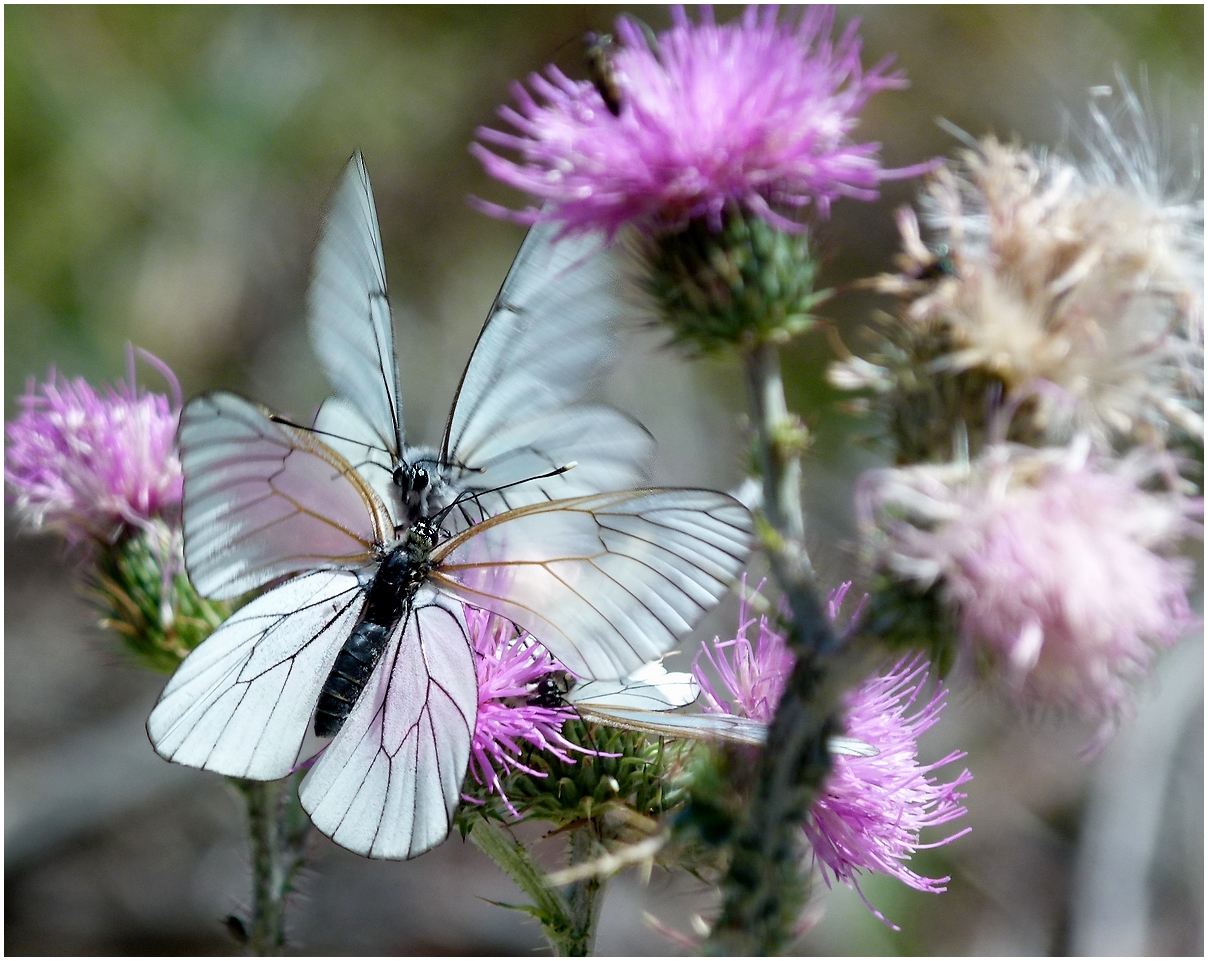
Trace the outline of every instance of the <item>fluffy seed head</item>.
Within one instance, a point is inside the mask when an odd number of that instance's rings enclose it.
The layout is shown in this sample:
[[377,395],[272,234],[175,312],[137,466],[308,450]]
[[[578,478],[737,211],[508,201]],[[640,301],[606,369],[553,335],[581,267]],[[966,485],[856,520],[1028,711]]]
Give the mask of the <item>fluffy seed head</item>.
[[925,588],[936,583],[955,617],[967,656],[1024,706],[1069,708],[1108,724],[1130,700],[1132,682],[1149,670],[1155,650],[1172,645],[1192,623],[1187,596],[1191,565],[1176,553],[1186,537],[1201,534],[1202,500],[1175,491],[1160,493],[1146,489],[1164,463],[1141,450],[1125,461],[1092,460],[1086,442],[1067,449],[1045,450],[1000,446],[971,465],[924,466],[872,473],[861,482],[860,500],[868,548],[879,571]]

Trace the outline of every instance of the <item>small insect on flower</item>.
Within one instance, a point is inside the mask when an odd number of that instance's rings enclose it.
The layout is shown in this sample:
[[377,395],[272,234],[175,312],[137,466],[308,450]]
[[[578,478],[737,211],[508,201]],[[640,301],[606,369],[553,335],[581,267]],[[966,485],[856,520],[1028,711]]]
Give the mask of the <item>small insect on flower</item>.
[[179,383],[169,368],[144,350],[137,353],[167,379],[173,399],[138,388],[134,374],[134,351],[129,354],[130,380],[97,390],[81,379],[69,380],[51,371],[45,383],[38,385],[31,379],[19,402],[23,411],[5,426],[8,437],[5,478],[11,498],[25,524],[33,530],[55,529],[73,545],[90,539],[108,543],[124,525],[141,526],[177,507],[181,494],[181,467],[175,452],[175,436],[181,401]]
[[[155,750],[170,760],[234,776],[265,780],[281,777],[297,766],[308,730],[334,735],[304,779],[298,795],[316,827],[347,848],[372,857],[403,858],[420,854],[446,837],[471,756],[481,691],[463,605],[482,608],[514,622],[578,676],[617,678],[667,651],[725,592],[750,551],[751,519],[743,505],[718,492],[651,488],[553,499],[556,481],[575,466],[559,456],[580,451],[590,483],[640,470],[630,458],[648,453],[644,433],[633,428],[601,437],[590,430],[601,417],[628,426],[615,411],[565,407],[596,363],[586,348],[520,307],[564,253],[539,233],[524,245],[465,370],[440,453],[420,458],[404,445],[397,372],[372,192],[357,156],[339,188],[320,246],[310,300],[312,329],[325,367],[342,398],[325,406],[321,430],[299,427],[229,393],[194,399],[182,414],[185,553],[190,575],[202,595],[227,598],[295,574],[242,609],[185,660],[166,688],[147,725]],[[415,484],[420,463],[432,466],[427,485]],[[557,365],[561,356],[575,369],[571,376]]]

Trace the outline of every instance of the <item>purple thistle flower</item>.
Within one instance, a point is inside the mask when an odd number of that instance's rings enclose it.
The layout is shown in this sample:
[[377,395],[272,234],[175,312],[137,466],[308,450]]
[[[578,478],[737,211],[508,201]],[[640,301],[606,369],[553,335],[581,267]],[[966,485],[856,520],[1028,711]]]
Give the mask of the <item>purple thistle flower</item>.
[[[930,663],[918,654],[903,658],[885,672],[869,677],[846,696],[846,734],[877,749],[876,757],[832,756],[832,770],[803,827],[827,886],[835,879],[855,889],[875,916],[889,923],[865,898],[857,880],[860,872],[883,872],[922,892],[942,893],[948,878],[926,879],[905,865],[916,849],[941,846],[967,833],[969,828],[930,844],[919,843],[921,829],[945,824],[966,813],[959,788],[972,778],[966,769],[951,783],[940,783],[928,774],[965,756],[964,752],[954,752],[932,765],[921,765],[917,758],[917,738],[937,722],[948,692],[942,685],[918,712],[908,717],[907,712],[923,692]],[[717,671],[732,700],[724,700],[701,669],[699,653],[694,665],[706,712],[737,714],[770,723],[794,662],[783,635],[760,616],[758,639],[753,645],[745,635],[755,623],[743,593],[739,617],[740,627],[736,639],[703,646],[703,653]],[[829,593],[825,607],[833,624],[851,586],[850,582]],[[850,621],[856,622],[867,598],[866,594]]]
[[138,389],[135,379],[133,350],[129,356],[130,380],[96,391],[81,378],[69,380],[50,370],[47,381],[39,386],[31,377],[25,395],[18,399],[23,411],[7,424],[6,481],[18,513],[32,530],[55,529],[75,544],[88,538],[109,539],[122,524],[143,526],[180,502],[182,486],[181,469],[175,450],[175,436],[181,404],[180,385],[169,367],[141,349],[138,353],[168,380],[173,399]]
[[513,624],[500,616],[463,604],[470,636],[477,658],[479,700],[477,720],[471,748],[470,771],[477,782],[499,795],[513,816],[519,816],[504,792],[501,779],[518,770],[536,777],[547,776],[523,764],[519,758],[526,748],[522,742],[551,754],[567,764],[573,762],[566,749],[581,750],[561,736],[563,722],[576,716],[568,707],[550,708],[528,704],[532,685],[552,673],[564,670],[559,663],[527,634],[521,635]]
[[874,746],[879,752],[875,757],[834,756],[833,769],[803,826],[825,883],[837,880],[854,889],[877,918],[898,929],[870,904],[859,887],[860,872],[881,872],[925,893],[942,893],[949,878],[925,878],[906,866],[915,850],[942,846],[970,832],[968,827],[931,844],[919,843],[922,829],[946,824],[967,813],[960,801],[967,796],[958,790],[973,777],[966,768],[951,783],[942,783],[929,774],[967,755],[957,750],[931,765],[920,764],[917,757],[917,739],[937,722],[948,692],[942,685],[914,715],[906,714],[923,693],[930,663],[920,654],[903,657],[885,673],[869,677],[846,696],[846,734]]
[[[480,201],[485,212],[525,222],[561,220],[569,231],[605,230],[610,236],[628,222],[648,230],[679,226],[703,216],[717,229],[726,205],[738,204],[782,230],[797,232],[802,226],[772,209],[813,206],[824,218],[837,197],[875,199],[880,181],[913,176],[932,168],[931,164],[885,171],[876,159],[880,144],[851,142],[859,111],[876,91],[906,87],[902,73],[889,73],[890,57],[865,73],[861,66],[857,19],[849,22],[837,41],[832,41],[833,7],[819,6],[807,9],[795,22],[777,22],[777,9],[749,7],[739,22],[716,25],[710,8],[704,7],[697,25],[679,7],[673,8],[673,27],[659,35],[654,50],[631,19],[619,18],[616,29],[620,43],[611,61],[623,97],[619,115],[613,116],[599,91],[590,82],[570,80],[554,66],[529,78],[532,94],[519,83],[512,87],[519,108],[501,107],[499,113],[518,133],[481,128],[471,150],[493,177],[543,200],[544,208],[514,212]],[[482,144],[518,152],[519,161],[505,159]]]
[[1071,707],[1104,723],[1104,734],[1131,699],[1131,683],[1148,671],[1156,649],[1172,646],[1193,622],[1186,594],[1191,565],[1176,554],[1182,538],[1198,532],[1203,500],[1176,493],[1151,493],[1137,484],[1162,469],[1162,462],[1141,451],[1122,463],[1090,462],[1085,444],[1050,451],[998,447],[958,476],[941,477],[942,468],[921,467],[889,472],[872,486],[886,507],[909,503],[910,517],[884,518],[884,565],[924,584],[941,578],[945,597],[958,613],[961,637],[977,663],[993,668],[1008,692],[1023,704]]

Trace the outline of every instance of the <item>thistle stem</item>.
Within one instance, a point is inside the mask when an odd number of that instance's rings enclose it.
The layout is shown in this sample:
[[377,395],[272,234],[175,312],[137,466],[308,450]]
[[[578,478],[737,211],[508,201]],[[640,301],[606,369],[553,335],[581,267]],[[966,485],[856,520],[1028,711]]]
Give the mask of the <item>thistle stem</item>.
[[310,824],[298,801],[297,788],[300,774],[282,780],[265,782],[233,778],[229,779],[244,796],[247,804],[249,827],[249,853],[252,871],[252,911],[247,927],[248,945],[254,956],[280,956],[284,954],[286,897],[293,889],[297,873],[303,862],[303,851]]
[[[600,877],[595,875],[569,884],[565,895],[569,911],[571,926],[568,937],[558,953],[565,956],[589,956],[593,946],[601,899],[604,887]],[[596,856],[594,825],[590,824],[571,830],[568,846],[568,865],[573,866],[588,862]]]
[[775,576],[789,604],[795,626],[788,639],[797,661],[771,726],[752,799],[732,849],[731,864],[723,884],[723,909],[705,949],[716,954],[774,954],[788,946],[809,890],[799,866],[798,836],[808,808],[829,767],[826,740],[831,730],[830,711],[833,700],[826,686],[823,665],[835,648],[835,639],[814,588],[813,572],[803,544],[804,524],[800,498],[800,447],[791,442],[795,429],[785,401],[776,346],[763,342],[744,355],[753,418],[758,434],[764,489],[762,538]]

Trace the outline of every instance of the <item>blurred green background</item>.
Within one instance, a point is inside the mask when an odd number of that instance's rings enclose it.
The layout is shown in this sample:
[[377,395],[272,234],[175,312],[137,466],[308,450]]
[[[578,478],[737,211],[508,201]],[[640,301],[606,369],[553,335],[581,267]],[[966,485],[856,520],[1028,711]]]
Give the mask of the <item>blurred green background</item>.
[[[484,314],[523,233],[467,207],[469,193],[518,207],[523,199],[488,180],[466,150],[477,125],[494,125],[509,81],[551,62],[582,76],[578,36],[611,24],[620,7],[5,7],[5,417],[28,377],[56,368],[97,382],[124,376],[127,342],[149,349],[177,370],[187,395],[216,386],[234,387],[276,408],[307,417],[326,391],[303,331],[302,308],[309,260],[325,195],[354,148],[363,150],[377,194],[411,430],[434,440]],[[924,857],[919,871],[953,875],[950,892],[937,898],[873,879],[866,893],[904,932],[888,931],[845,889],[827,896],[825,917],[800,945],[805,953],[1116,953],[1202,954],[1202,652],[1198,642],[1172,653],[1128,734],[1092,762],[1078,757],[1088,732],[1056,718],[1018,723],[1004,707],[961,687],[924,754],[970,749],[970,836]],[[134,670],[88,622],[52,539],[15,537],[6,524],[6,950],[10,953],[221,953],[229,949],[220,920],[246,897],[239,805],[217,778],[166,766],[152,755],[140,727],[162,681]],[[882,142],[887,167],[953,153],[956,144],[933,121],[942,116],[967,131],[1060,146],[1084,112],[1089,86],[1116,85],[1116,67],[1136,84],[1143,68],[1177,169],[1200,156],[1203,104],[1202,6],[841,7],[839,20],[862,16],[866,66],[894,51],[912,87],[873,98],[857,136]],[[490,864],[456,840],[411,864],[370,864],[320,841],[294,917],[298,949],[318,953],[518,953],[541,943],[535,927],[479,899],[516,897]],[[646,421],[660,441],[659,480],[727,486],[739,478],[742,400],[737,372],[721,361],[692,367],[660,349],[658,335],[636,332],[606,395]],[[876,455],[857,448],[818,375],[829,354],[821,342],[805,342],[790,355],[790,400],[819,434],[808,472],[815,556],[828,580],[847,573],[851,478]],[[641,922],[645,910],[682,929],[710,902],[697,886],[656,876],[650,889],[621,878],[604,912],[601,953],[662,953],[679,950]],[[896,245],[892,208],[909,201],[916,186],[899,182],[876,205],[841,201],[820,234],[828,285],[885,269]],[[834,308],[845,332],[876,304],[853,296]],[[626,8],[661,29],[665,8]],[[727,607],[701,633],[732,630]]]

